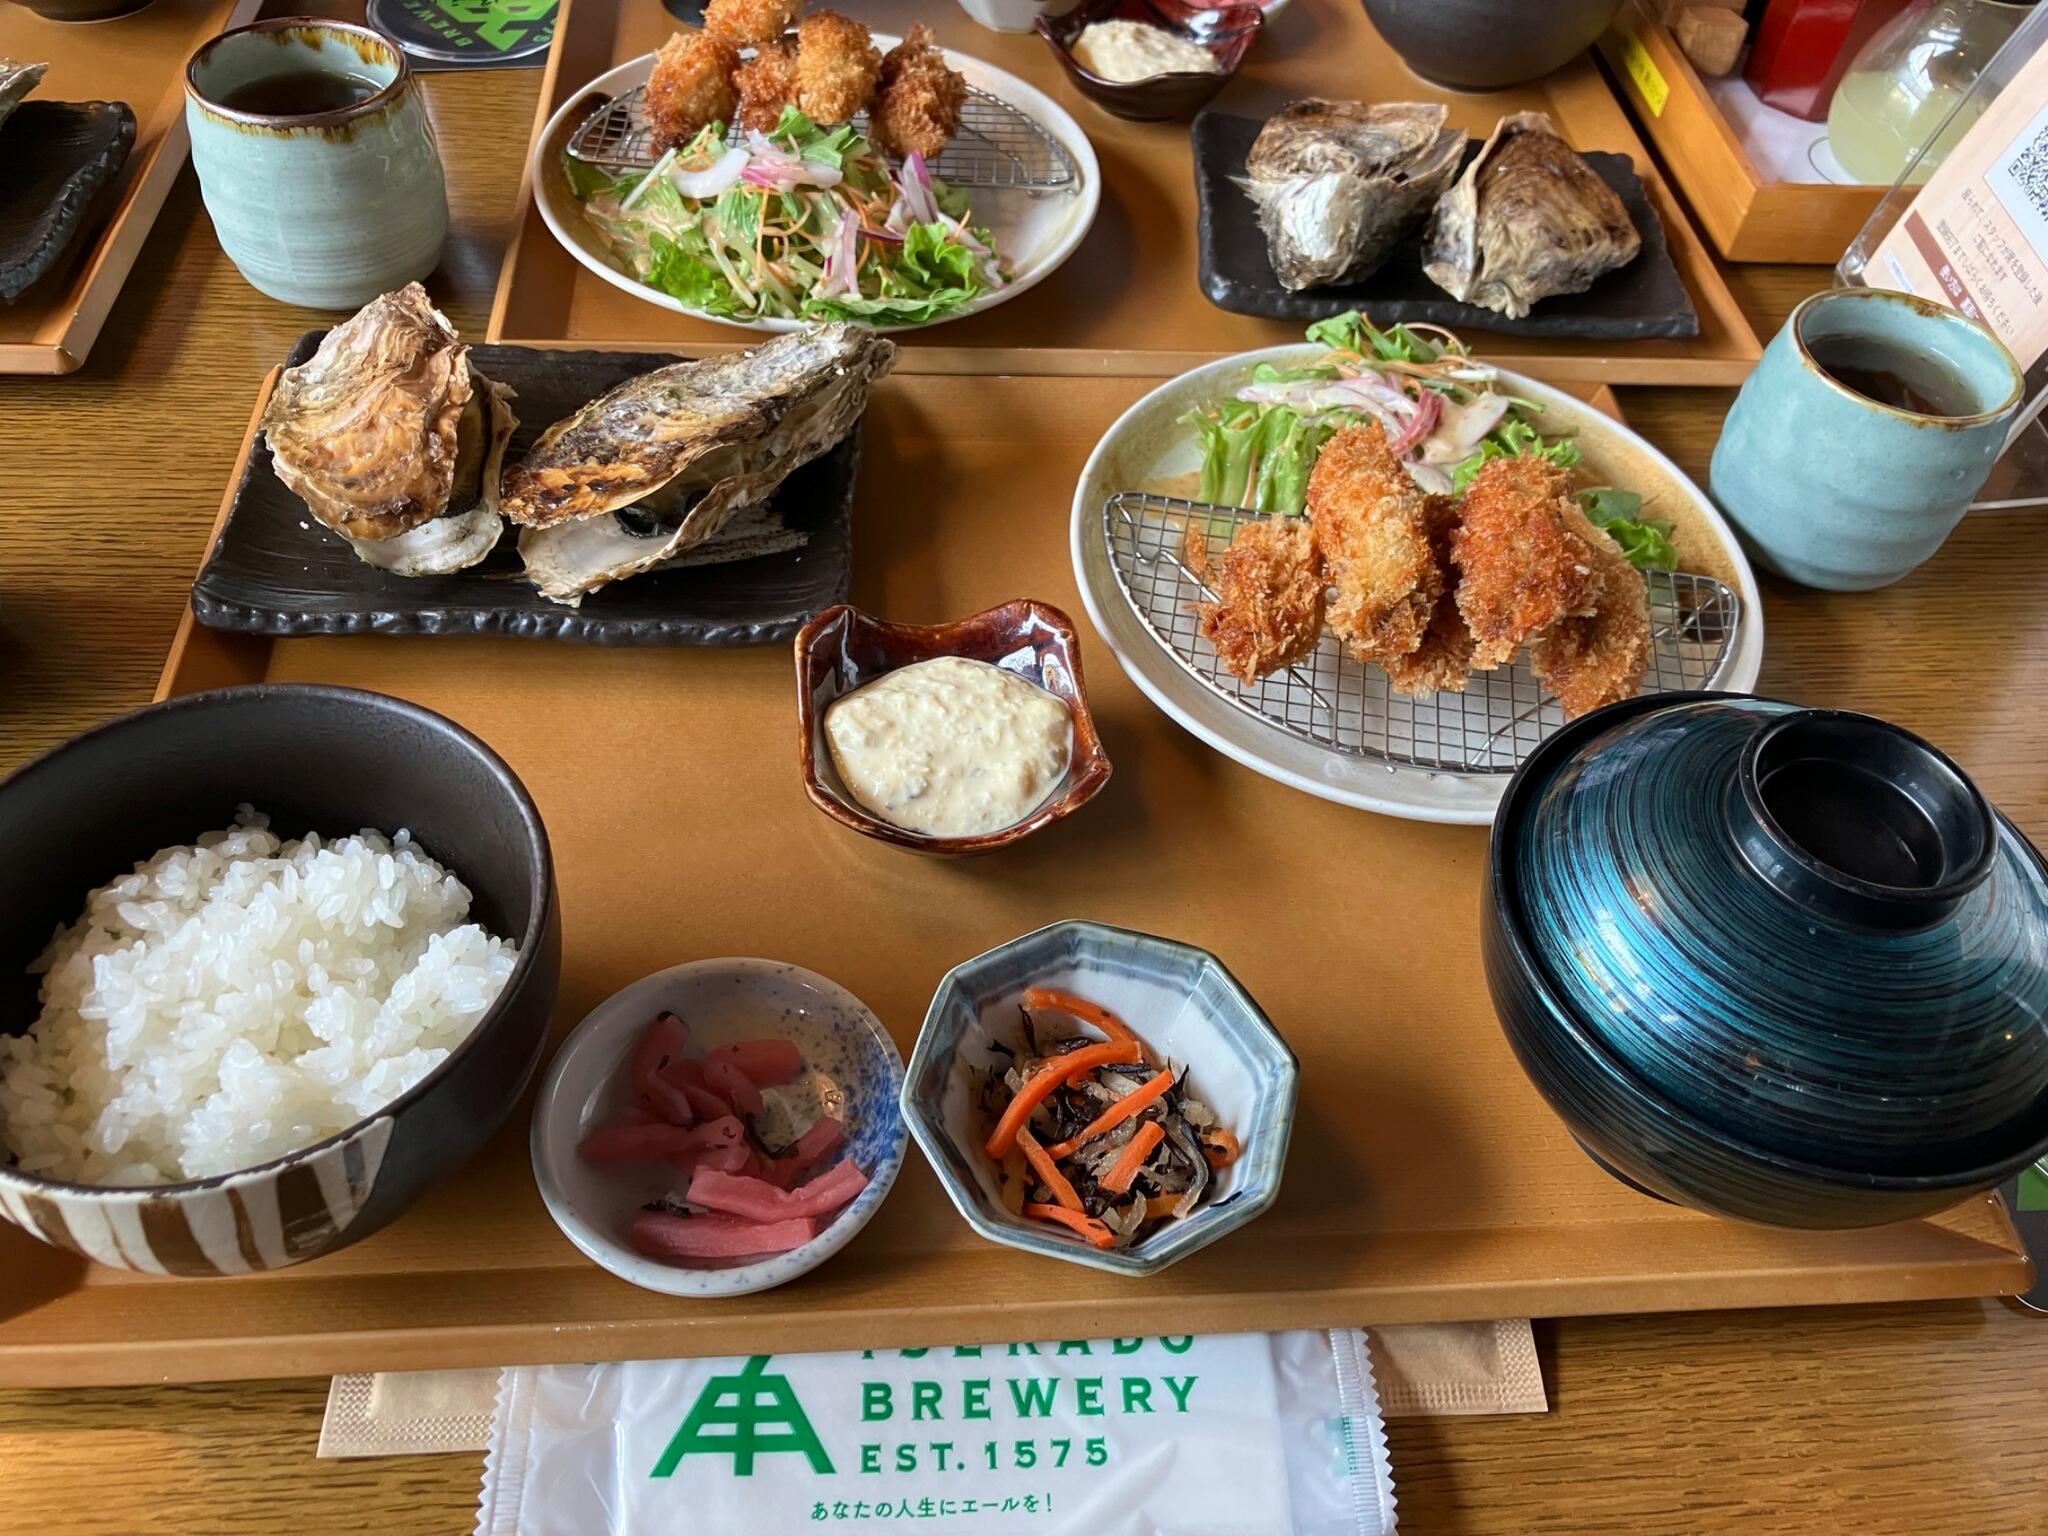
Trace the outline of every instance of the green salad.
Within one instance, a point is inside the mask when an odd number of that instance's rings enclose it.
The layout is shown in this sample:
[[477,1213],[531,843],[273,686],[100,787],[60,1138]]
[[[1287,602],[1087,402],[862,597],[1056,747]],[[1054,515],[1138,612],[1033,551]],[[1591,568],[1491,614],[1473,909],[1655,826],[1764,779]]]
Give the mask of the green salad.
[[[1545,434],[1536,423],[1543,406],[1498,390],[1498,370],[1473,360],[1459,337],[1432,325],[1397,325],[1381,331],[1355,311],[1314,324],[1305,334],[1327,351],[1312,362],[1287,368],[1263,362],[1232,396],[1202,405],[1186,418],[1201,436],[1201,501],[1288,516],[1303,512],[1310,472],[1324,443],[1341,428],[1372,420],[1383,426],[1395,455],[1421,489],[1430,494],[1460,495],[1489,459],[1537,455],[1570,472],[1581,465],[1581,452],[1572,433]],[[1677,566],[1668,523],[1644,517],[1638,493],[1598,485],[1577,492],[1588,519],[1608,532],[1637,567],[1671,572]]]
[[723,124],[710,124],[648,169],[619,176],[564,155],[565,174],[586,218],[606,235],[613,258],[640,280],[694,310],[729,319],[857,320],[876,325],[913,325],[943,318],[1010,280],[988,229],[971,225],[965,193],[934,178],[918,153],[895,168],[848,124],[826,131],[792,106],[769,134],[751,131],[729,144]]

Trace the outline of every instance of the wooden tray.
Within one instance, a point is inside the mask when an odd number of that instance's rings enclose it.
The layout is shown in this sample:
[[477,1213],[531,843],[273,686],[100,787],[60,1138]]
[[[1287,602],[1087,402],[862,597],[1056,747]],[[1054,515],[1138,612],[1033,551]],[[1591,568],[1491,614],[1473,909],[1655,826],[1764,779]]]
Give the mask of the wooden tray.
[[[1228,313],[1207,302],[1197,286],[1196,198],[1186,123],[1136,124],[1113,118],[1075,91],[1035,34],[994,34],[950,10],[934,18],[941,42],[1020,76],[1058,100],[1088,132],[1101,161],[1106,193],[1092,233],[1063,268],[1027,294],[983,314],[906,336],[900,372],[1170,375],[1220,355],[1300,340],[1299,324]],[[1543,81],[1508,92],[1450,93],[1410,74],[1373,30],[1357,3],[1306,0],[1271,18],[1239,77],[1217,100],[1224,109],[1262,116],[1302,94],[1443,100],[1466,131],[1483,137],[1505,111],[1547,110],[1574,145],[1627,153],[1641,173],[1701,322],[1697,338],[1620,343],[1473,335],[1474,344],[1507,363],[1551,378],[1630,383],[1737,384],[1747,375],[1761,348],[1708,253],[1589,55]],[[697,352],[750,344],[756,337],[731,327],[684,317],[639,300],[586,271],[554,240],[523,186],[520,217],[506,255],[488,333],[489,340]],[[536,118],[536,135],[559,105],[605,69],[657,47],[673,26],[660,6],[616,0],[563,0]],[[860,13],[876,29],[899,31],[925,10],[907,0],[876,0]]]
[[0,5],[0,56],[50,63],[49,71],[30,99],[126,100],[135,114],[137,135],[120,179],[112,213],[83,238],[84,251],[74,254],[68,283],[54,278],[11,306],[0,305],[0,374],[63,374],[82,365],[185,159],[188,145],[184,114],[183,71],[189,56],[206,38],[254,18],[262,0],[157,0],[141,13],[87,26],[48,21],[20,5]]
[[1630,2],[1600,41],[1600,49],[1637,119],[1718,251],[1730,261],[1836,264],[1888,189],[1883,187],[1769,181],[1753,161],[1706,86],[1667,28]]
[[[646,1294],[592,1266],[550,1224],[533,1186],[523,1108],[475,1162],[385,1231],[327,1258],[272,1275],[201,1282],[96,1269],[0,1225],[0,1385],[88,1384],[1342,1324],[1933,1298],[2024,1290],[2032,1274],[2000,1205],[1987,1195],[1933,1220],[1862,1232],[1786,1233],[1711,1220],[1633,1193],[1591,1165],[1525,1081],[1491,1016],[1477,948],[1486,833],[1362,815],[1286,789],[1207,750],[1144,700],[1081,618],[1090,699],[1116,776],[1084,812],[1005,853],[960,863],[917,858],[848,832],[809,806],[798,780],[791,661],[786,649],[605,651],[487,639],[242,637],[201,630],[185,622],[159,692],[262,679],[351,683],[414,698],[475,728],[519,770],[549,823],[561,884],[565,958],[555,1037],[626,982],[684,959],[735,954],[785,959],[822,971],[870,1004],[907,1054],[938,977],[952,964],[1050,920],[1081,915],[1208,946],[1259,998],[1303,1060],[1300,1114],[1280,1201],[1250,1229],[1141,1282],[1020,1255],[973,1235],[915,1155],[872,1225],[832,1262],[792,1285],[757,1296],[699,1303]],[[1144,380],[905,377],[886,381],[869,413],[856,518],[855,602],[908,622],[934,621],[1030,594],[1082,616],[1068,560],[1068,502],[1085,455]],[[1791,692],[1824,698],[1824,679],[1787,677]]]

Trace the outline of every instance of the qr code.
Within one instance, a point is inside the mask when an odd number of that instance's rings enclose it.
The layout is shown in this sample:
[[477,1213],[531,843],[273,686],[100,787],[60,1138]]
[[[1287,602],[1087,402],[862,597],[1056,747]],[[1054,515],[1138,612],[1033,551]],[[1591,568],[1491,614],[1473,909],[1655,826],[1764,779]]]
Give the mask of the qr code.
[[2012,185],[2022,192],[2038,216],[2048,219],[2048,127],[2044,127],[2007,162],[2005,169]]

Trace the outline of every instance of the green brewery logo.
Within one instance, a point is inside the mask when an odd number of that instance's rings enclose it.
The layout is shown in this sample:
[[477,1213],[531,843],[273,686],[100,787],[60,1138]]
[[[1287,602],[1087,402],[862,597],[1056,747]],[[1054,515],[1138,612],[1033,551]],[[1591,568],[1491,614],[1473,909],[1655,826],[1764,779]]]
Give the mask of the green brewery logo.
[[475,49],[494,54],[507,54],[519,48],[529,52],[545,44],[552,32],[557,0],[399,0],[395,8],[409,18],[421,41],[450,52]]
[[654,1478],[669,1478],[686,1456],[712,1454],[732,1457],[734,1476],[753,1476],[755,1457],[780,1453],[803,1455],[814,1473],[832,1474],[835,1469],[785,1375],[765,1373],[769,1355],[752,1356],[738,1374],[714,1377],[706,1384],[649,1475]]

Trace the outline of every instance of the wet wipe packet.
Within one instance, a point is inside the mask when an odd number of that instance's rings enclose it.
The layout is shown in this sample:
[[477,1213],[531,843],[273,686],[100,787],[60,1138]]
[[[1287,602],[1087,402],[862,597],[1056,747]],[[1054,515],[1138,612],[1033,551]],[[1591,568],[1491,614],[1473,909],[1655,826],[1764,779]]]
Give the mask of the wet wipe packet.
[[511,1368],[502,1372],[479,1509],[477,1536],[683,1536],[785,1536],[809,1530],[867,1536],[1387,1536],[1396,1529],[1392,1478],[1369,1359],[1356,1330],[1174,1337]]

